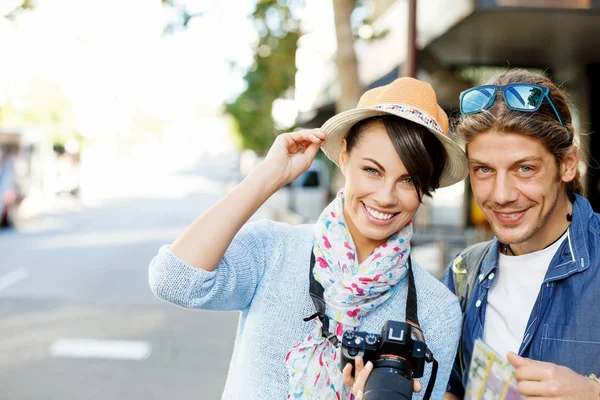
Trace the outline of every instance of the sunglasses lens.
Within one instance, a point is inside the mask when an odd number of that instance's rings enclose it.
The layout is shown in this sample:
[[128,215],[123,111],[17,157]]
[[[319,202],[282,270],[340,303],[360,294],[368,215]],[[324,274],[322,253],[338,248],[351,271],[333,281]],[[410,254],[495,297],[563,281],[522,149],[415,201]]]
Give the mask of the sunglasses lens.
[[495,95],[495,89],[493,86],[489,87],[482,87],[474,88],[474,89],[464,94],[461,100],[461,112],[464,114],[469,114],[477,112],[483,110],[491,100],[489,99]]
[[513,109],[527,111],[537,110],[543,101],[544,93],[541,88],[525,85],[521,85],[517,86],[510,86],[506,88],[504,93],[507,104]]

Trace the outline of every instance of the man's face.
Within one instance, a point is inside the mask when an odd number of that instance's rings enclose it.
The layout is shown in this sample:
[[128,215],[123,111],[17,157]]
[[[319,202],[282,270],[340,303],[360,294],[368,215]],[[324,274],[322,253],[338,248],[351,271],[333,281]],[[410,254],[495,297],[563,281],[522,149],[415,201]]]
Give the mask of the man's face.
[[558,167],[552,154],[547,151],[540,141],[518,133],[506,133],[493,130],[476,135],[467,146],[472,189],[477,202],[487,218],[495,235],[504,244],[520,244],[527,243],[536,249],[542,248],[564,230],[568,200],[564,193],[563,181],[571,180],[570,175],[563,163]]

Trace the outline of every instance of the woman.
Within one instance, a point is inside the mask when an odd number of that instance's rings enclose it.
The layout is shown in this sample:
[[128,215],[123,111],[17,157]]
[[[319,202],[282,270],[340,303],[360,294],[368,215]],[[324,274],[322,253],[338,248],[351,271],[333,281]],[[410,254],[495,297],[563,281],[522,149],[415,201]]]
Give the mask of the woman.
[[[408,289],[407,274],[413,218],[424,196],[436,189],[462,180],[467,173],[464,151],[446,136],[448,125],[447,116],[437,104],[435,94],[430,85],[410,78],[401,78],[388,85],[371,90],[362,96],[357,108],[334,116],[320,130],[307,130],[278,136],[264,160],[235,189],[202,215],[169,247],[162,247],[150,266],[150,286],[158,297],[184,307],[217,310],[241,310],[239,328],[223,399],[273,399],[292,398],[349,399],[351,389],[344,384],[340,366],[339,349],[323,338],[319,319],[302,320],[316,313],[309,294],[309,275],[311,256],[315,258],[314,277],[323,287],[330,332],[340,338],[345,330],[359,330],[378,334],[387,320],[404,321]],[[244,225],[257,209],[274,193],[306,171],[321,146],[327,156],[339,165],[346,179],[344,188],[324,211],[315,225],[291,226],[270,221],[261,221]],[[456,351],[460,331],[461,315],[457,300],[440,282],[412,263],[422,329],[428,344],[440,365],[433,398],[442,398]],[[357,371],[362,368],[360,360],[356,360]],[[431,373],[428,365],[425,378]]]

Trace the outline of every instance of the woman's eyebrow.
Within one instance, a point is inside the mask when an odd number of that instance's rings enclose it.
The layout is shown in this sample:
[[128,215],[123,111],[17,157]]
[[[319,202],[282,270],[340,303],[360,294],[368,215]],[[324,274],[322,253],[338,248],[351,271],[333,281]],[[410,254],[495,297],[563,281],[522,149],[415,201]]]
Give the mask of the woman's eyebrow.
[[371,162],[375,164],[378,168],[382,170],[382,172],[386,172],[385,169],[380,163],[373,159],[369,158],[367,158],[363,157],[363,160],[366,160]]

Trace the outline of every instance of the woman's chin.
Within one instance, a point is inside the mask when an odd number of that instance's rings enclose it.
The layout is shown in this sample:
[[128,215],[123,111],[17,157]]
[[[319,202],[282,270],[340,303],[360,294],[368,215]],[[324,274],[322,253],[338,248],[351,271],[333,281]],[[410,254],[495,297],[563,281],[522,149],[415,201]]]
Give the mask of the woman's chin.
[[391,226],[387,226],[383,227],[374,225],[367,222],[361,221],[362,222],[358,229],[362,236],[369,240],[374,241],[385,241],[391,236],[399,230]]

